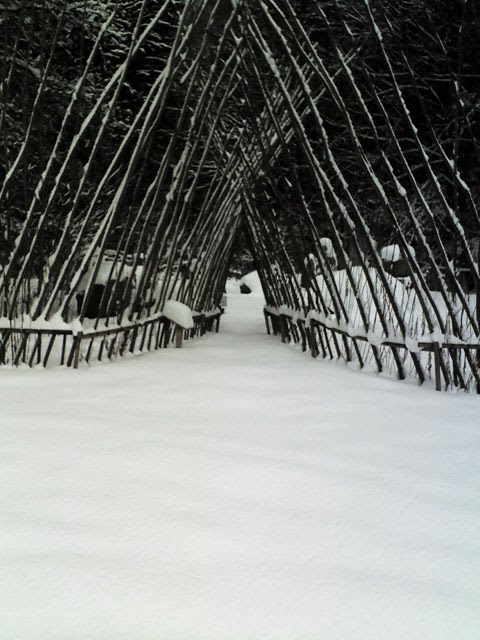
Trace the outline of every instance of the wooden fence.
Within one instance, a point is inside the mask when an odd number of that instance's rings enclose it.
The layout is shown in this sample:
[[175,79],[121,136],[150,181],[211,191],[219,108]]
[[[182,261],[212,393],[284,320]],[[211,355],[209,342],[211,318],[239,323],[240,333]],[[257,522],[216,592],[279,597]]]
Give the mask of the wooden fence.
[[[136,323],[117,327],[108,327],[97,330],[89,330],[76,332],[72,330],[0,327],[0,365],[12,365],[17,366],[24,364],[30,367],[39,366],[56,365],[77,368],[83,363],[88,365],[93,359],[98,361],[111,360],[129,354],[137,354],[162,348],[166,348],[175,341],[176,326],[161,314]],[[207,332],[218,332],[222,311],[212,314],[193,314],[194,328],[185,331],[183,336],[186,340],[203,335]]]
[[[423,384],[426,380],[433,380],[437,391],[453,389],[462,389],[466,391],[475,391],[480,394],[480,344],[442,343],[437,341],[417,343],[417,347],[414,352],[405,341],[385,339],[380,345],[370,343],[365,335],[349,333],[343,329],[330,326],[318,320],[311,318],[307,321],[303,319],[295,319],[287,314],[264,309],[264,314],[267,333],[281,336],[282,342],[290,342],[301,343],[304,352],[309,350],[313,358],[321,356],[326,359],[341,359],[347,362],[357,361],[360,368],[364,367],[368,360],[374,362],[378,373],[392,368],[386,364],[388,350],[397,366],[397,377],[402,380],[408,377],[407,359],[415,354],[415,364],[411,363],[410,369],[414,371],[419,383]],[[466,368],[462,366],[462,356],[473,351],[476,357],[475,366],[469,370],[471,375],[466,375]],[[367,347],[361,351],[358,346],[358,341]],[[403,359],[398,356],[399,350],[404,352]],[[365,357],[369,350],[373,358]],[[419,354],[425,354],[427,358],[419,358]]]

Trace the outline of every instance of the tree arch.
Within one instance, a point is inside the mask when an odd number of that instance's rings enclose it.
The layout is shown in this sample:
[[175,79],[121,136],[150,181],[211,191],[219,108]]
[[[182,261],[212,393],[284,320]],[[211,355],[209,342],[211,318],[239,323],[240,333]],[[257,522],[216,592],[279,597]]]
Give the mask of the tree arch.
[[52,0],[38,7],[26,1],[2,7],[4,24],[0,134],[4,140],[0,194],[0,359],[4,362],[39,361],[43,332],[51,336],[48,351],[60,330],[71,342],[69,362],[88,357],[94,344],[112,354],[147,344],[167,345],[171,331],[161,312],[166,301],[175,298],[195,310],[200,333],[217,318],[235,240],[243,230],[249,240],[265,294],[267,327],[287,339],[301,340],[314,356],[337,357],[423,380],[434,375],[437,384],[472,389],[479,385],[479,230],[478,133],[480,124],[477,68],[479,19],[475,3],[466,0],[459,11],[445,13],[450,3],[381,3],[329,1],[307,7],[292,0],[187,0],[166,0],[155,7],[144,0],[128,3],[87,1],[82,7]]

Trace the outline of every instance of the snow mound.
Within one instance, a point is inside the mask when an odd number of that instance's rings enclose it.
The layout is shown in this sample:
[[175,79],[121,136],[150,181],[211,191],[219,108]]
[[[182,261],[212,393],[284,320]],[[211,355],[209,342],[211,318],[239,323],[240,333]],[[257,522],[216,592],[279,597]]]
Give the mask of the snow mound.
[[[387,262],[397,262],[403,258],[399,244],[393,244],[383,247],[380,252],[381,259]],[[411,256],[415,258],[415,250],[408,244],[406,247]]]
[[188,306],[180,302],[173,300],[168,300],[165,304],[162,312],[165,317],[176,324],[185,329],[190,329],[194,327],[192,312]]
[[332,258],[336,258],[336,254],[334,249],[333,244],[331,239],[327,237],[323,237],[321,238],[320,239],[320,245],[321,245],[326,256],[327,257]]
[[[95,278],[94,284],[106,286],[110,281],[123,280],[130,278],[133,268],[133,267],[120,261],[115,262],[104,257],[99,263],[97,272]],[[77,288],[79,292],[85,291],[92,276],[95,266],[95,260],[89,269],[82,277]],[[137,266],[135,270],[135,279],[139,280],[142,274],[143,266]]]
[[247,286],[250,290],[252,295],[259,296],[263,296],[263,291],[257,270],[243,276],[240,280],[240,286],[243,284]]

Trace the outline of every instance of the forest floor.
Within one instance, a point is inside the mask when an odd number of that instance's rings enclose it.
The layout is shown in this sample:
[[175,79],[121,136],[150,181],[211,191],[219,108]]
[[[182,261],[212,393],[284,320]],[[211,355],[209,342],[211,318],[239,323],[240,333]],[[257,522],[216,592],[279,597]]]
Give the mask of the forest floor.
[[341,365],[314,359],[264,332],[261,297],[231,296],[220,334],[189,341],[182,350],[169,349],[110,364],[74,370],[0,369],[0,555],[0,637],[4,640],[263,640],[478,640],[480,632],[480,397],[439,392],[354,371]]

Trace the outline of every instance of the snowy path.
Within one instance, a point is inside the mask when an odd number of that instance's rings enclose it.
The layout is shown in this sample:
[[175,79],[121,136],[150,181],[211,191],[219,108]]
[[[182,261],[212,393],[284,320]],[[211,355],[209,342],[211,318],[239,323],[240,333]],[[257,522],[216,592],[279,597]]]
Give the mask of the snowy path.
[[5,640],[301,640],[478,640],[480,630],[480,398],[447,395],[350,371],[343,367],[315,360],[265,334],[258,299],[240,295],[232,300],[220,334],[188,343],[183,351],[173,349],[80,371],[0,370],[1,430],[0,519],[0,639]]

